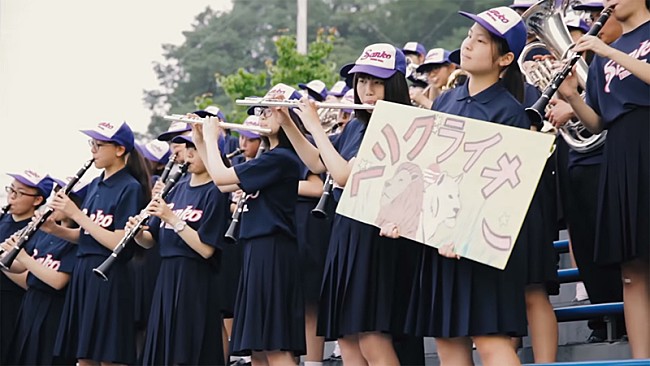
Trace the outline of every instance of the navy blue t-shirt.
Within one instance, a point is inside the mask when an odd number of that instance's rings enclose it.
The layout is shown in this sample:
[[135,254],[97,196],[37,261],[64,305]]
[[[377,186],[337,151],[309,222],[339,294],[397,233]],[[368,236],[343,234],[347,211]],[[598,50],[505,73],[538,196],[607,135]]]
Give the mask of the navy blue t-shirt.
[[291,237],[295,237],[295,207],[297,200],[298,182],[300,178],[300,161],[295,152],[290,149],[282,147],[277,147],[256,158],[233,167],[240,181],[239,185],[244,192],[252,195],[246,202],[241,216],[240,231],[239,239],[247,239],[281,233]]
[[[64,273],[72,273],[76,262],[76,253],[77,249],[76,245],[50,234],[39,231],[30,240],[25,247],[25,251],[44,266]],[[30,289],[35,288],[43,291],[64,293],[65,289],[60,290],[56,290],[38,278],[30,272],[27,277],[27,283]]]
[[[367,124],[356,118],[349,121],[342,133],[338,134],[332,140],[333,145],[337,151],[344,159],[348,161],[355,157],[356,157],[367,128]],[[338,202],[344,189],[336,187],[333,191],[333,196],[336,202]]]
[[[650,86],[613,61],[596,55],[590,65],[586,89],[586,102],[596,113],[600,115],[606,128],[620,116],[638,107],[650,107]],[[650,20],[635,29],[623,35],[617,40],[613,42],[610,46],[647,63],[650,52]]]
[[447,91],[442,94],[435,100],[431,109],[436,111],[480,120],[493,122],[505,125],[529,129],[531,124],[525,112],[523,107],[507,89],[503,85],[501,81],[499,81],[481,92],[473,96],[469,96],[468,86],[468,82],[462,85]]
[[[218,188],[211,182],[196,186],[191,186],[189,179],[177,184],[165,200],[170,206],[175,215],[186,222],[187,226],[197,231],[202,243],[219,249],[223,248],[223,240],[226,229],[227,218],[229,217],[229,202],[228,195],[220,192]],[[152,217],[149,224],[152,235],[159,244],[161,257],[184,257],[204,259],[193,249],[174,231],[172,226],[166,224],[156,217]]]
[[[0,220],[0,242],[3,242],[12,235],[28,225],[32,218],[30,218],[16,222],[10,213],[6,213]],[[0,290],[3,292],[8,291],[12,292],[23,293],[24,289],[17,285],[2,273],[0,276]]]
[[536,101],[540,98],[541,94],[541,92],[533,85],[526,82],[524,84],[524,98],[523,107],[526,108],[532,107]]
[[[105,229],[112,231],[124,229],[129,217],[137,215],[140,209],[144,206],[142,189],[137,180],[128,173],[127,169],[123,168],[104,181],[104,172],[89,184],[88,192],[81,206],[82,211],[96,223]],[[112,252],[99,243],[83,229],[81,229],[79,238],[77,256],[96,255],[109,256]],[[124,259],[129,259],[127,254]]]

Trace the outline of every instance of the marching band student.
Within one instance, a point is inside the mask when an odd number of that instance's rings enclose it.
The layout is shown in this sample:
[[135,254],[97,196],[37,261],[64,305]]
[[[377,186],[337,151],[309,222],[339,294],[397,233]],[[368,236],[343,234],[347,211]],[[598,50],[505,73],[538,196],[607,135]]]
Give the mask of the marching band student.
[[[76,246],[66,241],[38,230],[27,243],[24,249],[20,251],[11,267],[11,272],[27,274],[27,281],[28,289],[23,299],[11,340],[9,356],[4,360],[4,364],[17,365],[56,365],[75,364],[74,360],[52,356],[65,298],[65,294],[72,270],[76,262]],[[17,237],[12,237],[1,246],[8,251],[16,244]],[[80,204],[83,197],[78,195],[80,190],[76,190],[70,194],[76,204]],[[61,212],[52,213],[52,220],[58,221]],[[65,183],[57,181],[61,188]],[[72,225],[70,221],[65,225]]]
[[[389,333],[393,332],[396,315],[395,301],[398,248],[394,243],[379,236],[379,230],[373,226],[356,221],[337,214],[334,218],[332,234],[327,255],[321,290],[318,331],[327,338],[338,338],[344,363],[354,365],[374,364],[395,365],[399,363]],[[363,110],[355,111],[357,118],[349,122],[333,144],[321,127],[314,104],[303,98],[300,106],[296,111],[315,141],[316,148],[291,124],[283,124],[283,128],[287,133],[302,160],[312,172],[321,173],[328,170],[339,187],[345,186],[369,120],[370,112]],[[342,76],[348,73],[354,77],[355,103],[374,104],[379,100],[391,101],[406,105],[410,104],[405,76],[406,63],[404,54],[392,45],[380,43],[368,46],[352,67],[343,66]],[[334,199],[340,198],[341,188],[334,190]]]
[[[513,255],[503,271],[461,257],[454,253],[453,242],[436,250],[429,250],[424,259],[430,263],[422,267],[421,282],[414,285],[423,289],[421,305],[414,312],[415,321],[408,322],[406,327],[414,327],[418,334],[435,337],[439,356],[442,363],[452,365],[472,365],[472,340],[475,344],[484,365],[514,365],[520,363],[509,337],[526,335],[526,318],[524,296],[525,281],[521,277],[523,269]],[[523,79],[516,61],[526,42],[526,29],[519,15],[509,7],[497,7],[476,15],[463,12],[461,14],[475,21],[461,47],[461,68],[471,76],[465,84],[445,92],[435,100],[432,110],[528,129],[531,123],[514,94],[523,100]],[[394,224],[387,224],[382,227],[381,234],[397,238],[400,229]]]
[[[10,207],[9,212],[0,216],[0,241],[3,241],[27,226],[36,210],[44,204],[52,187],[52,180],[45,176],[33,170],[26,170],[21,174],[9,174],[13,179],[10,185],[5,187],[7,194],[7,203]],[[0,314],[0,362],[4,362],[9,354],[9,343],[12,338],[15,323],[26,287],[25,274],[20,275],[4,272],[0,273],[0,291],[2,302],[2,310]]]
[[329,90],[326,99],[327,102],[339,102],[340,100],[350,88],[347,85],[345,81],[341,80],[335,83]]
[[147,165],[151,174],[152,182],[152,186],[157,181],[161,174],[172,153],[169,145],[163,141],[157,140],[153,140],[149,142],[141,145],[136,143],[135,147],[136,147],[142,156],[146,159]]
[[64,217],[72,219],[81,228],[77,229],[66,228],[48,219],[40,229],[77,245],[77,260],[68,290],[55,345],[55,355],[76,358],[80,365],[117,364],[132,364],[136,361],[133,304],[133,288],[126,264],[129,258],[127,253],[114,263],[116,267],[107,281],[102,280],[91,271],[106,259],[124,235],[124,227],[129,217],[137,213],[150,195],[149,179],[143,158],[134,148],[134,136],[129,126],[125,123],[100,122],[94,129],[80,131],[89,136],[95,167],[104,171],[90,183],[81,210],[60,190],[49,205]]
[[622,27],[623,35],[609,46],[594,36],[583,36],[576,44],[574,51],[578,52],[590,50],[596,55],[590,66],[586,97],[584,102],[577,90],[577,82],[574,76],[568,76],[558,90],[570,104],[578,118],[591,133],[598,133],[607,129],[607,138],[601,167],[596,227],[595,262],[602,265],[621,265],[626,326],[633,358],[650,358],[650,273],[648,261],[650,254],[650,237],[647,224],[650,213],[650,149],[648,144],[650,105],[650,67],[647,56],[650,51],[650,13],[648,0],[622,0],[617,1],[605,1],[605,6],[615,6],[612,14]]
[[446,85],[450,75],[456,69],[456,65],[449,60],[450,51],[440,48],[436,48],[429,50],[424,61],[418,67],[416,72],[427,75],[428,86],[422,92],[418,89],[413,89],[410,96],[413,101],[425,108],[430,109],[434,100],[441,92]]
[[[233,191],[240,188],[252,197],[247,201],[240,223],[239,245],[243,246],[243,264],[234,312],[234,321],[230,347],[233,355],[252,355],[253,365],[280,365],[295,364],[294,357],[305,353],[304,302],[300,277],[295,222],[295,211],[300,175],[299,160],[284,132],[280,128],[280,124],[293,123],[287,108],[268,108],[256,107],[249,109],[260,115],[260,126],[270,128],[271,132],[264,137],[268,140],[269,151],[254,159],[228,169],[219,156],[220,150],[216,140],[221,131],[213,117],[208,124],[194,126],[193,138],[201,157],[208,162],[207,169],[214,182],[223,191]],[[277,84],[263,98],[285,100],[299,98],[299,93],[295,89],[283,84]]]
[[[598,199],[598,184],[603,156],[604,145],[585,152],[579,152],[569,147],[563,139],[557,141],[558,161],[558,186],[570,240],[571,251],[580,272],[580,277],[584,286],[590,304],[597,304],[623,301],[623,295],[620,268],[611,266],[599,266],[594,261],[595,228]],[[552,107],[547,112],[546,117],[557,129],[576,116],[570,105],[556,95],[549,103]],[[607,324],[602,317],[588,319],[588,327],[593,330],[587,339],[587,343],[605,342],[607,338]],[[621,36],[622,32],[620,25],[614,17],[610,17],[598,34],[603,42],[610,44]],[[615,338],[619,338],[626,333],[623,314],[613,316],[617,323]],[[575,43],[589,29],[582,29],[578,35],[577,27],[572,29],[571,24],[567,24]],[[598,12],[602,11],[602,2],[594,4]],[[561,145],[567,150],[561,159],[560,150]],[[574,301],[579,300],[579,287],[576,287],[576,297]]]
[[[215,284],[228,211],[228,197],[220,192],[212,182],[189,136],[180,135],[171,140],[175,143],[186,143],[186,161],[191,178],[178,182],[166,199],[154,198],[147,208],[147,212],[154,217],[149,223],[149,227],[139,232],[135,239],[138,244],[145,248],[150,248],[158,242],[162,261],[152,300],[143,359],[144,365],[201,364],[209,365],[224,364],[224,355],[221,346],[221,313],[217,310],[219,306],[219,292]],[[129,230],[138,220],[133,216],[125,228]]]
[[407,60],[407,64],[421,65],[424,62],[426,54],[426,48],[421,44],[417,42],[408,42],[403,46],[402,51],[405,56]]

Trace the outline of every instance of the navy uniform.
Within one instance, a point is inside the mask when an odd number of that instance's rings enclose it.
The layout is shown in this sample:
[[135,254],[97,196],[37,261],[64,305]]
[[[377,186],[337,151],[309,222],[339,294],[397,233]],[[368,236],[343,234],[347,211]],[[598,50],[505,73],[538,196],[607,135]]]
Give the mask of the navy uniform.
[[[53,356],[54,344],[64,304],[67,286],[59,290],[54,289],[31,273],[27,277],[28,289],[24,297],[16,322],[16,326],[11,341],[10,351],[5,363],[15,365],[40,365],[73,364],[74,360],[65,360]],[[76,262],[76,246],[64,240],[43,232],[39,231],[29,240],[24,250],[44,266],[68,274],[72,273]]]
[[224,194],[211,182],[192,187],[189,180],[184,180],[175,187],[166,200],[176,215],[197,231],[201,242],[216,248],[212,258],[205,259],[195,251],[175,232],[171,226],[154,217],[149,224],[152,236],[159,245],[162,261],[153,296],[142,363],[148,365],[170,364],[215,365],[224,363],[221,330],[222,317],[219,308],[219,294],[216,285],[217,274],[228,212],[228,196]]
[[[500,270],[465,258],[456,259],[440,256],[436,248],[429,247],[425,249],[420,280],[413,285],[420,290],[420,294],[415,293],[418,301],[412,302],[406,329],[412,334],[446,338],[499,334],[514,336],[526,335],[527,327],[524,294],[525,280],[521,260],[516,254],[516,246],[504,270]],[[441,112],[528,129],[531,126],[522,106],[501,83],[498,82],[474,96],[469,95],[467,83],[443,93],[434,102],[432,109]]]
[[304,302],[299,270],[298,247],[296,240],[295,215],[298,183],[300,176],[299,158],[291,149],[279,146],[254,159],[234,167],[242,191],[253,195],[247,202],[241,217],[239,243],[243,248],[243,265],[234,310],[234,320],[230,346],[232,355],[245,356],[254,351],[279,350],[291,352],[295,355],[305,354]]
[[[12,338],[15,323],[21,304],[25,290],[12,281],[2,272],[0,275],[0,300],[2,304],[0,314],[0,361],[5,360],[10,353],[9,344]],[[9,237],[29,224],[31,218],[19,221],[14,221],[11,213],[3,214],[0,220],[0,242],[4,242]]]
[[[618,65],[613,61],[596,55],[590,66],[586,97],[586,103],[600,116],[607,132],[598,195],[599,199],[597,213],[595,259],[597,263],[606,265],[623,263],[636,259],[648,260],[650,256],[650,235],[647,225],[650,212],[650,163],[648,137],[650,133],[650,125],[648,121],[650,113],[650,86]],[[624,34],[610,46],[634,57],[648,62],[650,50],[650,22],[646,22],[630,32]]]
[[[393,240],[379,236],[379,228],[336,214],[332,224],[332,232],[325,264],[319,309],[318,334],[331,339],[371,331],[392,332],[393,327],[392,311],[396,278],[396,259],[398,247]],[[345,160],[353,159],[357,154],[367,127],[365,123],[356,118],[348,123],[343,131],[334,141],[334,147]],[[337,203],[342,195],[342,188],[335,188],[332,196]]]
[[[131,364],[135,362],[134,316],[133,311],[133,288],[127,263],[132,255],[132,246],[123,252],[115,263],[108,280],[104,281],[94,274],[92,270],[101,264],[112,252],[99,243],[89,234],[81,228],[78,242],[77,261],[70,283],[55,347],[55,355],[82,359],[103,360],[118,363]],[[140,208],[144,206],[142,189],[137,180],[129,173],[127,168],[123,168],[104,181],[104,172],[89,184],[86,196],[80,208],[103,228],[111,231],[123,229],[129,217],[138,213]]]
[[[560,286],[557,274],[559,257],[555,251],[553,244],[558,235],[558,203],[557,186],[555,174],[556,168],[556,157],[555,153],[549,157],[543,170],[515,244],[518,258],[526,258],[526,285],[542,285],[548,295],[558,295]],[[541,96],[539,90],[529,83],[524,83],[524,108],[531,107]]]

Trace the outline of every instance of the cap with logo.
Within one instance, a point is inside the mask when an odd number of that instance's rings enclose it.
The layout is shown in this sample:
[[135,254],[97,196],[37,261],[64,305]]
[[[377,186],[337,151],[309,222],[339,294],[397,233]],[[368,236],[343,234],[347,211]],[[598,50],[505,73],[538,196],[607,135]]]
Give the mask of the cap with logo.
[[157,140],[153,140],[145,144],[136,145],[136,147],[146,159],[156,163],[165,163],[168,161],[171,154],[170,148],[168,144],[162,141]]
[[[85,179],[82,176],[77,182],[70,192],[71,193],[76,195],[82,200],[84,199],[87,192],[88,184],[89,186],[90,181]],[[61,188],[66,187],[68,183],[74,177],[68,177],[64,180],[54,178],[51,179]]]
[[426,52],[426,48],[421,44],[417,42],[408,42],[403,46],[402,51],[404,54],[416,54],[421,56],[425,56]]
[[38,194],[46,198],[50,195],[53,187],[54,181],[49,175],[43,174],[31,169],[27,169],[20,173],[8,173],[8,175],[15,179],[19,182],[29,187],[34,188],[38,191]]
[[171,141],[173,137],[191,131],[191,125],[187,123],[183,122],[176,121],[172,122],[167,131],[160,134],[157,138],[157,140],[162,141]]
[[331,95],[337,97],[341,97],[351,88],[345,83],[347,82],[340,80],[342,81],[337,81],[329,90],[328,95]]
[[[243,126],[258,127],[259,127],[259,116],[251,115],[249,115],[245,120],[243,123]],[[250,139],[255,139],[260,138],[260,134],[250,131],[245,130],[242,130],[238,131],[239,134],[246,137]]]
[[459,14],[471,19],[483,27],[489,32],[494,35],[505,40],[511,52],[513,52],[515,60],[517,60],[523,49],[526,43],[527,37],[527,32],[526,27],[519,14],[509,7],[502,6],[502,7],[493,8],[480,13],[476,15],[459,10]]
[[303,83],[299,83],[298,86],[300,88],[307,91],[308,95],[312,98],[318,101],[324,101],[328,95],[328,91],[325,83],[320,80],[313,80],[305,84]]
[[392,77],[397,71],[404,75],[406,74],[406,61],[403,52],[392,45],[385,43],[376,43],[366,47],[354,64],[346,74],[364,73],[377,78],[386,79]]
[[[263,100],[298,100],[301,98],[301,94],[294,88],[290,86],[283,83],[279,83],[275,85],[264,95]],[[253,106],[248,108],[247,112],[250,116],[255,114],[255,108],[261,108],[258,106]]]
[[110,142],[124,147],[127,153],[133,150],[135,142],[133,132],[125,121],[120,124],[109,122],[100,122],[96,127],[90,130],[81,130],[81,132],[98,141]]
[[450,52],[442,48],[436,48],[429,50],[427,54],[423,63],[417,68],[417,72],[424,72],[436,66],[441,65],[448,64],[452,62],[449,57]]

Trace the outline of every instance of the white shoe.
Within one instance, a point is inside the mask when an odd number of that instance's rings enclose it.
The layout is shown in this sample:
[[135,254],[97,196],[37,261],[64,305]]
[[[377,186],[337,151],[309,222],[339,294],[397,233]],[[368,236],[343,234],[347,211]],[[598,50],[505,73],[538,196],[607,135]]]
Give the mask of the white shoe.
[[576,283],[576,288],[575,293],[576,293],[575,297],[573,301],[576,302],[580,302],[585,301],[589,299],[589,296],[587,292],[583,282],[580,282]]

